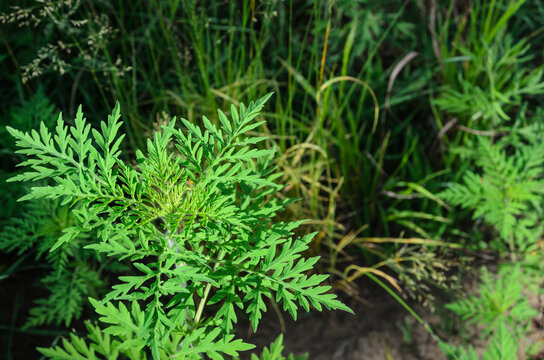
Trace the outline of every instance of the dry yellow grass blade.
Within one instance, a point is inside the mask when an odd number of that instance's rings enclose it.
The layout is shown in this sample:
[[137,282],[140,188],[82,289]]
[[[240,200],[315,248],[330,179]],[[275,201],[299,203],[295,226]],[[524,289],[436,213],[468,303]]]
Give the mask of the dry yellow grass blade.
[[347,246],[352,243],[356,238],[357,240],[357,235],[369,227],[369,226],[370,225],[366,224],[365,225],[361,227],[354,231],[351,231],[346,235],[334,246],[334,250],[339,253],[340,252]]
[[[402,293],[402,290],[395,279],[393,277],[378,269],[373,268],[369,267],[364,267],[356,265],[350,265],[345,269],[344,274],[345,279],[348,283],[353,281],[363,275],[370,273],[378,276],[384,279],[388,282],[400,293]],[[351,270],[356,270],[352,275],[348,276],[347,275]]]
[[[327,160],[327,155],[326,151],[317,145],[307,142],[302,143],[294,145],[289,148],[283,153],[278,162],[278,164],[280,167],[287,158],[290,153],[298,150],[304,152],[304,150],[313,150],[320,153]],[[300,157],[295,156],[293,160],[290,165],[293,166],[297,164],[300,160]]]

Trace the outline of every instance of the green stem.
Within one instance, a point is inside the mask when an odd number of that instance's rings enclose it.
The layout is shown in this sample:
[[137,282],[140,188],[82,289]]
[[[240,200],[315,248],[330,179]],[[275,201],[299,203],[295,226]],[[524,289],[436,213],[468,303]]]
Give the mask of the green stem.
[[208,297],[211,289],[211,283],[208,283],[204,291],[204,295],[202,299],[200,300],[196,315],[195,314],[194,322],[197,323],[199,322],[202,315],[203,310]]
[[[211,283],[208,283],[205,288],[203,296],[199,303],[194,319],[194,322],[197,323],[200,321],[203,311],[205,305],[211,289]],[[214,270],[217,268],[223,259],[225,255],[225,251],[221,251],[218,257],[218,261],[216,262],[214,266]]]

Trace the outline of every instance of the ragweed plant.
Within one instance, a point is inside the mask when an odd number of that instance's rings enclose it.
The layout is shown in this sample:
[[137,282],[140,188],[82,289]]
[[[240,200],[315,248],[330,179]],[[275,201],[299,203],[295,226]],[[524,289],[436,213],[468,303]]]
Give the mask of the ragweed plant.
[[[36,299],[34,306],[29,309],[25,327],[41,326],[45,324],[62,324],[67,327],[82,314],[87,296],[99,294],[103,284],[100,273],[108,269],[107,262],[103,262],[103,255],[98,256],[87,251],[83,251],[83,245],[88,244],[91,234],[82,234],[58,251],[49,252],[50,248],[62,234],[62,230],[74,223],[75,219],[67,205],[61,206],[59,200],[40,199],[17,204],[16,199],[26,192],[27,184],[13,183],[0,194],[0,253],[14,253],[15,262],[6,271],[0,273],[0,279],[11,277],[20,271],[39,267],[41,288],[46,288],[46,296]],[[31,98],[11,107],[6,117],[9,125],[26,131],[38,126],[42,122],[47,126],[54,126],[57,117],[55,107],[50,101],[41,86]],[[2,161],[10,164],[21,160],[21,156],[15,153],[15,144],[7,140],[2,147]],[[5,127],[0,129],[0,139],[10,137]]]
[[67,228],[50,249],[53,253],[69,245],[82,233],[96,232],[95,242],[84,248],[121,260],[130,260],[135,274],[119,276],[119,281],[103,299],[89,299],[104,328],[88,323],[89,336],[86,341],[73,335],[59,347],[38,350],[52,359],[146,359],[200,359],[204,354],[215,360],[254,347],[234,337],[233,329],[238,317],[236,309],[245,310],[255,331],[266,308],[266,298],[273,298],[296,319],[299,308],[309,311],[311,307],[350,310],[329,292],[331,286],[323,285],[327,275],[306,275],[319,258],[301,258],[314,234],[293,238],[293,232],[303,221],[271,223],[272,218],[290,202],[270,196],[282,188],[273,181],[281,176],[272,165],[274,150],[255,148],[266,137],[245,137],[247,133],[264,122],[255,120],[269,95],[247,106],[231,107],[230,118],[218,110],[218,127],[203,116],[204,129],[182,119],[186,131],[175,128],[175,119],[147,141],[147,152],[137,151],[137,165],[123,160],[120,148],[124,135],[118,135],[121,125],[119,104],[115,107],[107,122],[102,122],[100,132],[87,124],[80,106],[73,126],[67,127],[59,115],[54,135],[42,123],[39,131],[24,133],[12,128],[7,129],[17,140],[18,152],[30,158],[19,165],[31,168],[14,177],[10,181],[49,181],[51,185],[34,187],[20,200],[43,199],[61,199],[62,203],[78,207],[72,210],[78,223]]
[[525,285],[523,270],[520,266],[501,266],[496,277],[483,267],[477,296],[471,295],[466,298],[457,301],[446,305],[446,308],[452,311],[464,321],[477,324],[485,327],[484,334],[488,335],[498,328],[499,324],[503,323],[508,325],[515,331],[511,332],[520,338],[530,327],[530,320],[535,317],[538,313],[529,303],[527,296],[523,291]]
[[501,322],[497,330],[487,343],[487,348],[483,351],[481,357],[472,346],[458,348],[442,344],[444,350],[448,360],[485,360],[508,359],[517,359],[517,355],[519,344],[515,338],[511,336],[509,329],[504,323]]
[[28,202],[24,208],[24,213],[19,217],[12,218],[11,222],[2,227],[0,234],[0,252],[16,252],[17,259],[22,262],[32,256],[34,261],[42,261],[40,272],[44,274],[40,281],[41,285],[48,291],[48,296],[36,300],[34,307],[30,308],[25,327],[33,327],[51,323],[62,324],[67,327],[76,319],[81,316],[87,296],[95,294],[104,286],[99,272],[107,266],[103,261],[103,255],[83,251],[83,245],[92,243],[90,239],[91,234],[83,233],[73,239],[70,243],[53,252],[48,252],[62,234],[62,230],[75,221],[68,206],[59,206],[59,200],[40,200]]
[[[502,126],[511,119],[512,111],[520,106],[527,96],[540,94],[544,91],[543,70],[541,66],[534,68],[530,62],[536,53],[530,51],[532,36],[515,37],[509,23],[517,17],[522,17],[521,10],[527,0],[510,0],[484,1],[478,0],[468,3],[467,13],[458,19],[451,18],[453,2],[452,1],[445,17],[441,22],[444,26],[439,30],[441,47],[437,55],[441,61],[443,87],[439,97],[434,101],[439,109],[456,118],[460,125],[473,129],[486,130]],[[455,24],[456,34],[449,34],[451,24]],[[439,127],[447,131],[443,126],[438,118]]]
[[[457,347],[444,343],[440,343],[449,359],[462,360],[471,360],[518,359],[517,353],[521,351],[520,343],[522,339],[527,339],[531,325],[531,321],[538,315],[538,311],[529,304],[525,287],[529,282],[526,277],[525,269],[518,264],[514,265],[509,264],[500,266],[496,277],[483,267],[477,295],[471,295],[445,306],[460,317],[463,323],[478,324],[477,336],[487,341],[488,347],[479,357],[472,346],[464,347]],[[522,349],[528,352],[540,349],[540,344],[536,343],[532,348]]]
[[283,342],[283,335],[279,335],[277,339],[269,347],[265,347],[261,353],[260,357],[254,354],[252,354],[251,360],[308,360],[308,356],[306,354],[302,355],[298,355],[288,354],[287,357],[283,356],[283,351],[284,347]]
[[506,137],[493,145],[489,139],[481,137],[474,153],[479,172],[466,171],[463,177],[463,183],[454,183],[438,195],[451,204],[473,211],[473,219],[483,219],[485,224],[494,228],[502,241],[492,243],[493,247],[502,250],[528,252],[537,250],[539,240],[543,232],[541,203],[543,194],[542,187],[542,176],[544,169],[544,148],[539,142],[527,143],[520,142],[512,147],[510,138]]

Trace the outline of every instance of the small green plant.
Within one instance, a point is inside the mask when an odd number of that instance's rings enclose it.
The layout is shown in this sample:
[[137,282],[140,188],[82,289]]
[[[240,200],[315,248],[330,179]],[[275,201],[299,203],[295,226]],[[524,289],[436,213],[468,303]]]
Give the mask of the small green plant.
[[[21,200],[44,199],[62,199],[62,204],[78,205],[73,210],[77,223],[65,229],[63,234],[50,248],[51,253],[67,247],[81,234],[96,231],[95,241],[84,248],[120,260],[129,259],[137,273],[118,277],[119,281],[102,300],[90,299],[104,328],[88,323],[88,341],[72,335],[71,342],[63,339],[63,346],[39,350],[52,359],[115,359],[120,358],[143,359],[150,354],[154,358],[199,359],[204,354],[214,359],[222,359],[224,354],[234,356],[240,351],[251,349],[252,345],[234,339],[233,328],[238,319],[236,308],[245,310],[255,331],[266,308],[265,300],[272,297],[296,319],[299,306],[308,312],[311,307],[351,310],[329,293],[330,286],[322,285],[327,275],[306,275],[319,258],[301,258],[314,234],[292,239],[293,232],[303,221],[271,223],[271,219],[289,203],[270,196],[282,188],[273,181],[280,176],[271,165],[274,151],[253,148],[266,137],[246,137],[247,132],[264,123],[255,120],[269,95],[247,106],[231,107],[231,120],[218,110],[219,128],[203,117],[204,130],[183,119],[187,132],[175,128],[175,119],[147,142],[147,154],[137,151],[138,164],[128,163],[121,158],[120,111],[118,104],[98,132],[87,124],[80,107],[77,113],[74,126],[66,127],[60,115],[53,135],[42,122],[39,131],[24,133],[12,128],[7,129],[17,140],[18,152],[31,157],[20,165],[31,169],[13,177],[11,181],[49,180],[51,185],[34,187]],[[214,316],[206,317],[208,307],[214,312]]]
[[507,359],[512,360],[517,359],[518,343],[514,337],[512,337],[508,328],[504,323],[500,323],[496,331],[489,341],[487,347],[480,357],[472,346],[465,348],[461,347],[457,348],[442,344],[448,359],[449,360],[498,360]]
[[[0,196],[0,217],[9,219],[0,226],[0,253],[16,253],[16,260],[2,276],[8,278],[21,269],[33,269],[40,267],[39,273],[43,275],[37,285],[45,289],[49,294],[36,300],[35,306],[31,307],[24,328],[39,326],[46,324],[62,324],[67,327],[81,315],[87,296],[99,294],[103,287],[104,282],[99,270],[108,268],[95,254],[82,251],[82,246],[89,243],[89,234],[81,234],[70,245],[51,253],[48,251],[62,234],[62,230],[76,221],[67,204],[62,207],[59,200],[41,199],[17,204],[15,200],[27,191],[27,184],[13,183]],[[7,117],[8,124],[24,131],[29,131],[43,122],[47,127],[54,126],[57,117],[55,108],[40,86],[33,96],[17,105],[10,107]],[[15,154],[15,144],[7,140],[3,149],[4,159],[10,163],[20,161],[21,155]],[[3,126],[0,130],[0,137],[4,138],[10,136]]]
[[[42,121],[48,126],[54,126],[57,111],[54,106],[46,95],[42,87],[38,87],[37,91],[29,98],[18,101],[12,100],[12,104],[7,111],[1,118],[3,124],[25,131],[29,131],[34,128],[38,127]],[[16,203],[16,199],[25,192],[23,184],[17,183],[5,184],[5,186],[0,194],[0,219],[5,218],[6,220],[12,217],[16,217],[24,214],[27,210],[19,211],[24,207]],[[21,160],[21,156],[14,153],[15,150],[13,141],[4,141],[0,149],[0,161],[4,167],[0,171],[0,177],[2,181],[12,176],[13,164]],[[0,126],[0,138],[8,140],[10,138],[5,126]]]
[[[478,337],[485,339],[491,335],[488,341],[488,348],[480,358],[484,360],[509,359],[516,359],[520,340],[524,338],[530,329],[531,321],[539,312],[531,307],[525,293],[527,280],[522,267],[518,265],[505,264],[500,267],[496,276],[483,267],[477,295],[471,295],[465,298],[446,305],[446,308],[452,311],[461,318],[463,326],[467,323],[474,323],[478,325]],[[480,359],[472,346],[464,347],[457,347],[442,343],[443,348],[450,359],[463,360],[475,360]]]
[[276,340],[269,347],[265,347],[262,352],[260,356],[252,354],[251,360],[307,360],[309,356],[305,355],[296,355],[290,354],[286,357],[283,356],[283,351],[284,347],[283,342],[283,335],[280,334]]
[[519,266],[513,267],[507,266],[503,266],[496,277],[485,268],[482,268],[481,277],[477,295],[472,295],[464,299],[446,305],[446,308],[452,311],[464,321],[478,324],[485,327],[485,334],[489,334],[494,330],[502,323],[507,324],[516,330],[515,333],[520,336],[528,325],[530,320],[539,313],[531,307],[523,291],[524,280],[524,275]]
[[403,345],[408,345],[412,344],[413,338],[413,327],[410,316],[405,316],[403,322],[398,321],[396,325],[400,330],[402,334],[402,341]]
[[457,50],[461,53],[459,57],[466,65],[462,73],[457,76],[456,83],[444,87],[441,96],[435,102],[440,109],[454,116],[458,116],[468,126],[478,128],[491,128],[502,125],[512,118],[507,114],[516,106],[520,106],[524,97],[533,94],[540,94],[544,91],[543,72],[542,67],[532,70],[527,66],[521,66],[532,58],[528,51],[530,46],[525,40],[516,43],[511,36],[506,36],[489,44],[483,43],[475,49],[461,47]]
[[541,180],[544,173],[544,147],[538,142],[531,144],[525,144],[521,143],[514,147],[510,146],[511,142],[507,137],[494,144],[487,138],[481,137],[473,156],[479,168],[478,172],[466,171],[463,177],[463,183],[455,183],[438,195],[452,204],[473,211],[473,219],[482,218],[487,225],[493,227],[498,233],[503,242],[494,245],[500,250],[505,249],[512,251],[533,251],[543,231],[541,202],[543,193]]
[[82,234],[73,239],[71,243],[53,252],[48,252],[62,234],[62,230],[74,223],[75,219],[67,206],[59,206],[59,200],[40,200],[28,202],[24,208],[25,212],[19,217],[12,219],[11,223],[3,227],[0,233],[0,252],[16,252],[19,260],[23,261],[34,255],[34,260],[45,260],[45,275],[40,279],[41,285],[50,293],[47,297],[36,299],[35,306],[30,309],[29,314],[25,327],[32,327],[54,323],[69,326],[73,320],[79,318],[86,302],[86,297],[97,293],[97,290],[104,285],[99,272],[101,256],[83,250],[83,246],[91,243],[88,234]]

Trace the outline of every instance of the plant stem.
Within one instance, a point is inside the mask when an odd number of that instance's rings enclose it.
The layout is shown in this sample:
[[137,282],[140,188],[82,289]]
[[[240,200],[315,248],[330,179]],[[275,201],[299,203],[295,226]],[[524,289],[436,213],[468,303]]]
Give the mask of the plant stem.
[[202,314],[203,310],[211,289],[211,283],[208,283],[204,291],[204,295],[202,299],[200,300],[196,315],[195,314],[194,322],[197,323],[199,322]]
[[[199,303],[194,319],[194,322],[197,323],[200,321],[204,307],[207,301],[211,288],[211,283],[208,283],[205,288],[203,296]],[[221,251],[218,257],[218,262],[216,262],[214,266],[214,270],[218,267],[221,261],[224,257],[225,253],[224,251]]]

